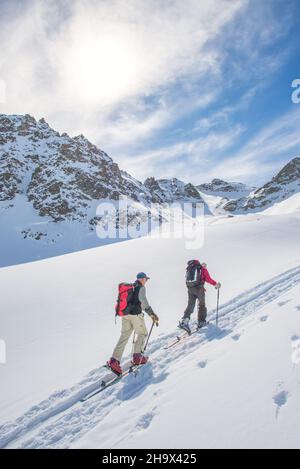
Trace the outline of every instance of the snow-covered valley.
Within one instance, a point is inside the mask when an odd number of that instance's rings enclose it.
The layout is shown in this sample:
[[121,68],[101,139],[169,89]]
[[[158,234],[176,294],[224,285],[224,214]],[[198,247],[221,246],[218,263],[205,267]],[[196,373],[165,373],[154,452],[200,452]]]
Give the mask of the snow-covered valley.
[[[185,240],[143,238],[28,264],[0,269],[0,279],[2,287],[1,336],[7,344],[7,365],[1,365],[0,447],[52,448],[57,447],[183,447],[299,447],[299,414],[300,378],[299,369],[300,311],[300,251],[299,246],[300,214],[297,208],[288,214],[279,209],[280,215],[252,214],[229,218],[225,216],[205,217],[205,245],[198,251],[187,250]],[[114,307],[119,281],[132,281],[139,270],[144,270],[152,277],[147,288],[150,302],[160,318],[160,327],[154,331],[149,350],[151,362],[135,377],[131,375],[86,403],[77,402],[87,391],[96,387],[103,373],[102,366],[109,357],[119,334],[119,324],[114,325]],[[193,257],[207,262],[211,274],[222,283],[219,329],[214,326],[216,291],[207,286],[207,300],[211,324],[205,331],[168,351],[162,348],[178,334],[176,326],[186,304],[184,274],[186,262]]]

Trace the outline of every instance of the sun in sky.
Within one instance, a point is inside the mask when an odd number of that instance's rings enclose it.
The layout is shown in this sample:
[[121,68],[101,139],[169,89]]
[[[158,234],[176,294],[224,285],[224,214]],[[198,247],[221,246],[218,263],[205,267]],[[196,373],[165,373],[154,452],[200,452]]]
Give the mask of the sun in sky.
[[73,43],[64,56],[64,61],[62,72],[66,81],[66,86],[70,94],[75,95],[87,106],[91,106],[94,102],[104,106],[118,101],[124,97],[134,93],[135,89],[134,86],[139,66],[137,47],[128,33],[121,34],[118,30],[115,34],[111,33],[100,33],[98,34],[88,33]]
[[299,79],[300,7],[299,0],[185,0],[150,0],[106,1],[82,0],[42,2],[38,1],[2,0],[0,22],[1,55],[0,60],[0,85],[1,113],[31,114],[37,118],[44,117],[52,127],[72,135],[83,134],[107,153],[123,168],[141,180],[150,175],[157,177],[179,177],[187,182],[200,183],[221,175],[228,180],[238,180],[253,185],[261,184],[285,163],[300,153],[299,126],[300,106],[291,99],[293,92],[292,83]]

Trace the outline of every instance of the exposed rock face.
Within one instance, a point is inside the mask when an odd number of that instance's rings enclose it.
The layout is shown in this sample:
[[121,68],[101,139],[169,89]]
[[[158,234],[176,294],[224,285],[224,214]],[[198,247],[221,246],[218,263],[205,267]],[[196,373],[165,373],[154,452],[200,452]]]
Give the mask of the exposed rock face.
[[[160,224],[169,220],[169,214],[152,205],[176,201],[202,201],[198,191],[192,184],[185,184],[175,179],[170,181],[166,180],[157,182],[157,191],[150,183],[148,187],[124,171],[104,152],[91,143],[82,135],[72,138],[65,133],[61,134],[52,129],[43,118],[39,122],[29,115],[0,115],[0,211],[2,230],[0,237],[6,256],[0,260],[0,265],[8,265],[75,251],[119,240],[118,235],[106,238],[106,233],[99,235],[98,227],[104,231],[107,225],[125,233],[120,239],[125,239],[128,226],[128,237],[132,237],[132,233],[135,229],[143,234],[150,221]],[[109,202],[110,211],[97,211],[100,202]],[[128,203],[127,208],[119,204],[125,197]]]
[[[91,143],[82,135],[72,138],[65,133],[61,134],[52,129],[43,118],[38,121],[29,115],[0,115],[0,205],[1,227],[0,238],[3,254],[0,260],[1,266],[43,258],[96,246],[105,242],[110,242],[96,236],[96,230],[109,224],[121,230],[128,225],[133,229],[148,225],[150,215],[152,221],[159,223],[171,220],[172,215],[161,204],[186,203],[203,203],[205,214],[230,212],[235,213],[244,213],[261,210],[300,191],[300,158],[296,158],[287,165],[268,183],[256,191],[240,183],[229,183],[216,178],[210,183],[197,186],[175,179],[157,179],[150,177],[143,184],[124,171],[104,152]],[[101,201],[109,202],[114,210],[103,213],[96,210]],[[120,207],[118,202],[126,197],[129,203],[128,208]]]
[[210,183],[206,183],[196,186],[202,196],[206,201],[209,205],[212,212],[216,215],[220,214],[224,214],[223,208],[227,203],[232,202],[243,197],[247,197],[254,188],[249,187],[242,183],[233,182],[229,182],[219,179],[215,178]]
[[300,158],[297,157],[292,160],[269,182],[249,195],[248,197],[243,197],[236,200],[232,200],[223,206],[224,210],[231,212],[243,213],[259,211],[263,210],[275,204],[276,203],[286,199],[295,193],[300,191]]
[[142,183],[126,176],[106,153],[100,150],[81,135],[77,137],[72,138],[65,134],[61,135],[49,127],[43,118],[38,123],[32,116],[10,116],[0,115],[0,201],[13,200],[17,194],[23,194],[38,212],[40,216],[48,216],[57,221],[81,219],[87,217],[87,209],[91,202],[103,199],[117,200],[121,196],[126,196],[138,202],[142,197],[144,201],[151,202],[151,196]]
[[189,183],[187,184],[175,178],[171,179],[163,179],[157,180],[153,177],[149,177],[151,178],[146,179],[145,184],[146,188],[150,191],[153,200],[159,203],[172,203],[180,201],[183,202],[197,202],[201,203],[204,202],[199,192],[195,186]]
[[215,192],[219,193],[244,192],[249,190],[251,188],[248,188],[245,184],[232,182],[227,182],[223,180],[214,178],[210,183],[205,183],[198,186],[197,187],[199,190],[204,192],[211,193],[215,193]]

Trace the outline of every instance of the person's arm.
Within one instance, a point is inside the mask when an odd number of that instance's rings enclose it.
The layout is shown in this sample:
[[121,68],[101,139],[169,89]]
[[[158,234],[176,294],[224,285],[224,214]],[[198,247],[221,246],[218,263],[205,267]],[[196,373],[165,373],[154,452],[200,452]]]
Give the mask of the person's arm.
[[142,286],[139,291],[139,300],[141,304],[142,310],[148,311],[146,310],[150,308],[150,305],[147,299],[146,294],[146,288],[143,286]]
[[152,319],[156,324],[157,326],[158,324],[159,319],[158,317],[154,312],[151,306],[150,306],[146,296],[146,288],[143,286],[142,286],[139,291],[139,300],[141,304],[142,310],[144,310]]
[[203,267],[202,268],[202,277],[204,281],[214,286],[218,285],[217,284],[217,282],[213,279],[211,277],[207,269]]

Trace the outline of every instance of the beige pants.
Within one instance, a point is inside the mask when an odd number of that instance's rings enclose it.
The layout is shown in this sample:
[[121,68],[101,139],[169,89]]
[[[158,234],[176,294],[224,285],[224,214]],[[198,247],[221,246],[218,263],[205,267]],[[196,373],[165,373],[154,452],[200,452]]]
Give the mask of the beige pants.
[[139,315],[127,315],[122,318],[122,326],[121,335],[119,340],[115,348],[113,353],[113,357],[118,360],[121,361],[125,348],[132,333],[134,331],[137,335],[134,346],[134,353],[142,353],[143,349],[148,333],[145,322],[144,317],[144,313]]

